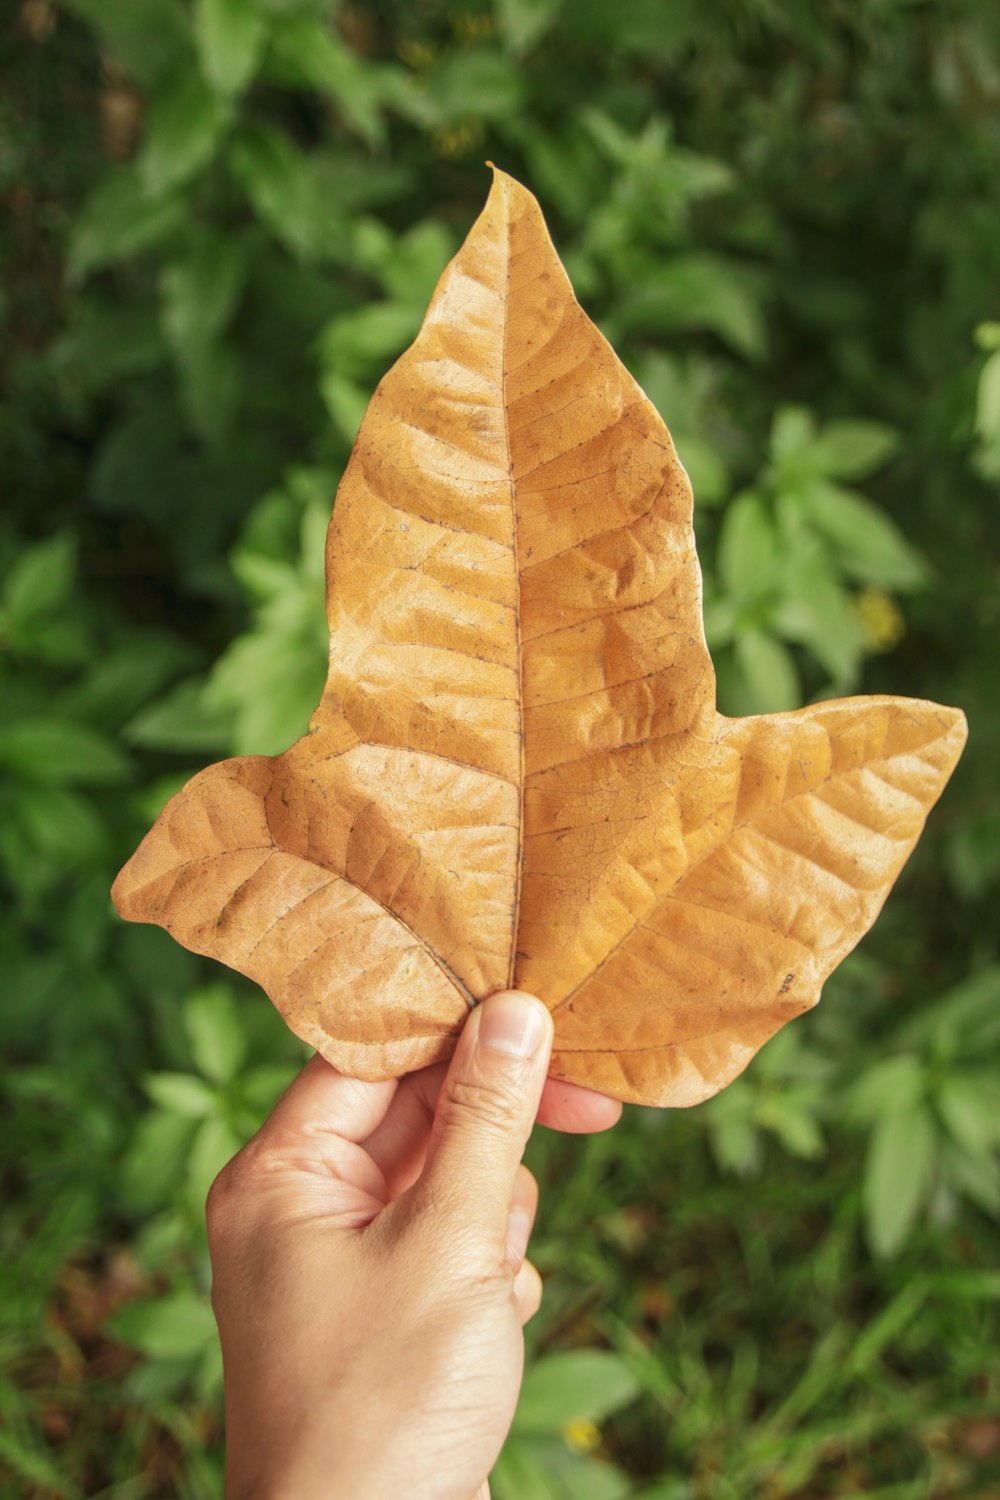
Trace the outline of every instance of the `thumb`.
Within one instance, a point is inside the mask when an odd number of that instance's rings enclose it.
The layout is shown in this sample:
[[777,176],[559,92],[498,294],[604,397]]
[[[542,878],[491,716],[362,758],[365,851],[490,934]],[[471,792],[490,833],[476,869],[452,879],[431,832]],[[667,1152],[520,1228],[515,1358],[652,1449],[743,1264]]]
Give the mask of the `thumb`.
[[503,991],[477,1006],[468,1020],[440,1090],[423,1172],[412,1190],[415,1210],[441,1214],[465,1228],[476,1228],[503,1243],[517,1171],[537,1113],[551,1051],[553,1028],[552,1018],[542,1001],[518,991]]

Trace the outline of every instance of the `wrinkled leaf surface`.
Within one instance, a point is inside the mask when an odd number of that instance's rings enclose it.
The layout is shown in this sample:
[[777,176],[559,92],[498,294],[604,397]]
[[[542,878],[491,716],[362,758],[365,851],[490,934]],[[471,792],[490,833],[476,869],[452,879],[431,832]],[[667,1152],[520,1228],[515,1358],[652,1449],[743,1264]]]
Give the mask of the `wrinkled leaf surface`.
[[264,986],[290,1026],[340,1070],[373,1080],[447,1058],[470,1007],[496,989],[515,984],[541,996],[555,1015],[552,1075],[646,1105],[692,1105],[724,1087],[783,1023],[816,1004],[825,978],[872,924],[963,747],[963,714],[928,702],[883,696],[826,702],[794,712],[735,720],[719,715],[703,628],[690,487],[661,418],[576,301],[532,195],[499,171],[484,211],[439,282],[417,339],[376,389],[338,493],[327,542],[329,676],[308,734],[280,756],[228,759],[203,771],[171,800],[113,888],[123,917],[162,924],[182,944],[242,971]]

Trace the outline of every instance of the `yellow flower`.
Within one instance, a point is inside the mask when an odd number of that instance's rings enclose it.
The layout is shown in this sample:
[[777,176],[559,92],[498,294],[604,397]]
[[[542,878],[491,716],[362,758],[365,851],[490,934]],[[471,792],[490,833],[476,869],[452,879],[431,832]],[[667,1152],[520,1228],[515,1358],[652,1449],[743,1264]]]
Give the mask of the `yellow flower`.
[[415,39],[403,39],[398,48],[398,54],[404,62],[416,70],[424,70],[432,66],[436,60],[436,52],[432,46],[422,41]]
[[487,13],[462,12],[455,16],[452,23],[454,34],[462,40],[473,40],[491,36],[495,29],[493,16]]
[[482,140],[484,133],[481,123],[477,121],[466,121],[438,130],[434,135],[434,144],[439,155],[449,158],[456,158],[466,154]]
[[580,1454],[590,1454],[600,1445],[601,1435],[598,1427],[591,1419],[574,1419],[566,1424],[562,1430],[563,1439],[571,1450]]
[[905,623],[902,613],[892,596],[880,589],[873,587],[866,587],[853,600],[869,649],[876,652],[887,652],[899,643],[905,632]]

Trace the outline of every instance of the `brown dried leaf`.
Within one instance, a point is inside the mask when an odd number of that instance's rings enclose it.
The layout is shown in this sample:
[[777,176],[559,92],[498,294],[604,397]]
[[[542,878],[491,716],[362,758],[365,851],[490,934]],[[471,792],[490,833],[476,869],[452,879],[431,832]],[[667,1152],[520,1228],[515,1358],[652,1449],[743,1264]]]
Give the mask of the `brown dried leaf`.
[[471,1005],[509,983],[539,994],[555,1014],[554,1075],[633,1102],[690,1105],[724,1087],[784,1022],[817,1003],[823,981],[872,924],[965,743],[964,715],[929,702],[883,697],[828,702],[786,714],[731,721],[715,712],[713,671],[703,633],[689,484],[659,415],[577,303],[532,195],[499,171],[484,211],[439,283],[418,338],[377,387],[339,490],[327,546],[330,675],[308,735],[280,756],[226,760],[197,775],[169,804],[118,879],[112,894],[126,919],[160,923],[189,949],[216,957],[262,984],[291,1027],[341,1070],[374,1080],[447,1058]]

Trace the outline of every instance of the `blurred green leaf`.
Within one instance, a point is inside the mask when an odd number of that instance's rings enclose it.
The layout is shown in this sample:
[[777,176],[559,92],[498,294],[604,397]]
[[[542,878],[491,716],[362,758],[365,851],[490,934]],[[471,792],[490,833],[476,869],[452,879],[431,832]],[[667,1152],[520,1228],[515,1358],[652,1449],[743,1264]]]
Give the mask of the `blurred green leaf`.
[[196,344],[186,351],[180,361],[182,402],[192,428],[207,445],[220,451],[233,435],[243,388],[243,370],[235,350],[220,342]]
[[980,374],[977,395],[975,423],[977,432],[988,441],[1000,438],[1000,351],[996,351],[988,358]]
[[772,420],[770,439],[770,447],[773,457],[780,462],[811,453],[817,444],[817,431],[814,416],[806,409],[800,406],[786,405],[778,408]]
[[136,628],[129,633],[129,637],[88,661],[86,670],[64,694],[62,702],[67,714],[116,730],[144,703],[158,693],[181,671],[190,666],[196,654],[187,642],[167,632]]
[[64,532],[24,550],[7,576],[3,588],[3,606],[13,624],[21,625],[64,604],[69,596],[75,573],[76,543],[71,533]]
[[655,351],[641,361],[635,371],[640,384],[666,422],[680,459],[689,474],[694,492],[696,525],[705,508],[717,504],[728,496],[730,488],[729,466],[715,431],[718,419],[716,382],[717,374],[712,362],[701,357],[673,358]]
[[908,1280],[899,1292],[870,1321],[861,1333],[849,1356],[849,1368],[852,1373],[865,1371],[871,1368],[883,1352],[913,1319],[927,1299],[930,1283],[925,1275],[917,1274]]
[[[216,663],[205,690],[205,704],[214,712],[230,711],[234,715],[233,748],[237,754],[279,754],[304,733],[322,690],[326,675],[326,654],[308,638],[317,634],[315,624],[290,622],[288,628],[264,629],[239,637]],[[254,693],[246,694],[246,683],[254,683]]]
[[204,678],[189,678],[179,683],[160,699],[138,713],[125,727],[123,734],[128,741],[137,746],[178,751],[212,752],[227,748],[232,734],[233,713],[231,709],[206,698]]
[[1000,1144],[1000,1113],[996,1106],[996,1079],[990,1070],[963,1072],[945,1080],[935,1096],[935,1107],[955,1143],[977,1158]]
[[323,16],[328,14],[330,9],[329,0],[252,0],[257,6],[265,12],[284,17],[299,15]]
[[320,335],[320,348],[323,361],[335,375],[350,377],[383,365],[385,361],[396,358],[414,338],[422,320],[422,310],[408,305],[401,306],[390,302],[370,303],[357,311],[335,318]]
[[202,231],[193,238],[188,255],[167,267],[160,279],[164,326],[173,347],[180,372],[182,401],[194,430],[206,443],[218,445],[231,435],[242,390],[242,369],[234,349],[220,339],[241,295],[247,272],[247,242]]
[[189,254],[182,259],[172,260],[160,278],[164,325],[175,349],[183,356],[213,340],[229,322],[243,287],[247,271],[247,247],[245,242],[230,235],[224,236],[201,230],[194,239]]
[[129,762],[113,742],[90,726],[54,717],[37,717],[0,725],[0,765],[29,781],[55,785],[93,785],[116,784],[128,779],[130,772]]
[[961,824],[949,830],[945,852],[945,861],[951,878],[961,897],[969,901],[984,895],[1000,874],[1000,809]]
[[185,1359],[196,1356],[217,1339],[216,1325],[208,1299],[192,1291],[178,1290],[155,1299],[126,1305],[118,1309],[107,1322],[108,1331],[118,1340],[157,1360]]
[[[618,170],[612,191],[591,217],[591,237],[594,243],[607,245],[614,221],[620,214],[622,227],[628,222],[646,234],[652,228],[674,241],[680,231],[689,224],[691,207],[698,201],[731,190],[734,184],[732,171],[724,162],[684,148],[675,141],[672,123],[662,114],[651,115],[636,135],[625,129],[606,111],[589,104],[581,111],[581,123]],[[745,268],[732,264],[730,278],[744,280]]]
[[806,646],[841,691],[853,686],[866,641],[861,626],[848,597],[833,576],[829,562],[823,555],[815,554],[797,559],[786,575],[782,594],[775,604],[770,621],[776,634],[789,641]]
[[804,502],[810,518],[834,546],[839,562],[850,575],[862,581],[903,591],[922,587],[927,581],[927,567],[919,555],[889,518],[861,495],[823,482],[811,487]]
[[900,435],[896,430],[876,422],[858,419],[834,421],[825,424],[815,439],[812,452],[819,472],[834,478],[850,480],[865,477],[883,466],[900,448]]
[[522,104],[525,86],[523,76],[515,63],[491,48],[469,48],[448,52],[436,66],[427,81],[428,95],[440,124],[448,124],[470,120],[502,120],[517,111]]
[[148,1213],[171,1202],[187,1161],[194,1132],[194,1117],[169,1109],[149,1111],[135,1126],[122,1163],[119,1184],[120,1200],[127,1211],[134,1213]]
[[147,196],[143,181],[135,166],[118,168],[98,183],[73,224],[69,248],[69,275],[76,283],[110,263],[126,259],[163,241],[179,227],[184,218],[184,204],[179,196]]
[[564,1459],[559,1469],[567,1500],[626,1500],[634,1493],[630,1477],[610,1463],[595,1456],[586,1459],[569,1457],[569,1462]]
[[897,1254],[906,1241],[929,1187],[935,1156],[935,1132],[932,1117],[921,1102],[908,1107],[888,1109],[877,1119],[867,1154],[863,1187],[866,1236],[876,1257],[887,1258]]
[[721,1171],[729,1172],[741,1177],[750,1177],[758,1172],[763,1162],[763,1142],[760,1128],[756,1119],[754,1094],[744,1081],[738,1081],[708,1102],[706,1114],[710,1146],[714,1160]]
[[[325,610],[325,540],[328,512],[319,477],[302,470],[289,486],[301,507],[297,567],[254,553],[248,544],[241,544],[234,554],[233,567],[261,601],[252,626],[218,658],[200,696],[207,711],[229,716],[236,753],[278,753],[304,731],[324,686],[327,668],[328,644]],[[245,691],[248,681],[255,685],[252,694]]]
[[563,0],[495,0],[495,8],[501,34],[508,47],[519,57],[530,51],[552,28],[562,8]]
[[558,1500],[558,1492],[554,1489],[551,1475],[541,1458],[534,1453],[532,1444],[512,1437],[508,1439],[490,1476],[490,1488],[492,1500]]
[[25,1493],[41,1489],[55,1500],[76,1500],[84,1493],[75,1483],[60,1472],[44,1437],[40,1434],[33,1440],[27,1436],[16,1435],[12,1430],[0,1431],[0,1457],[9,1473],[23,1481],[28,1488]]
[[988,321],[978,325],[975,330],[975,339],[976,345],[980,350],[989,353],[1000,349],[1000,322]]
[[110,306],[102,299],[80,293],[69,312],[69,322],[65,332],[54,344],[51,351],[53,369],[78,392],[97,393],[118,382],[147,371],[161,363],[167,349],[151,306]]
[[150,113],[147,135],[138,166],[144,189],[153,200],[158,199],[187,182],[207,165],[214,154],[229,120],[228,108],[193,70],[184,69],[174,80],[170,89],[159,94]]
[[911,1048],[918,1048],[933,1055],[936,1063],[946,1062],[951,1066],[957,1059],[975,1061],[982,1057],[983,1050],[998,1047],[1000,1040],[1000,963],[989,963],[975,969],[963,980],[935,998],[933,1007],[920,1010],[906,1019],[897,1032],[898,1044]]
[[762,498],[753,492],[746,492],[736,497],[727,507],[723,516],[717,551],[719,578],[735,601],[742,602],[757,599],[772,586],[779,555],[774,528]]
[[694,1500],[694,1493],[686,1480],[679,1478],[673,1478],[635,1492],[635,1500]]
[[227,1083],[236,1078],[246,1058],[247,1044],[240,1017],[231,992],[224,983],[204,987],[189,996],[184,1006],[184,1022],[191,1044],[195,1065],[213,1083]]
[[596,1458],[576,1455],[557,1439],[512,1434],[489,1478],[493,1500],[623,1500],[632,1492],[629,1479],[609,1463]]
[[321,391],[325,405],[343,440],[348,444],[353,445],[368,405],[368,396],[364,388],[355,381],[333,369],[328,369],[322,377]]
[[203,1080],[190,1074],[160,1072],[148,1075],[145,1081],[146,1091],[153,1103],[161,1109],[191,1119],[200,1118],[215,1111],[217,1106],[216,1093]]
[[204,76],[214,90],[224,95],[238,95],[249,85],[255,74],[262,55],[267,33],[266,16],[249,0],[195,0],[193,20],[194,35]]
[[456,248],[454,236],[447,227],[433,220],[426,219],[418,222],[403,234],[389,237],[383,254],[372,255],[374,273],[388,295],[396,304],[409,307],[422,318],[440,275]]
[[632,1401],[638,1393],[638,1383],[626,1364],[613,1352],[595,1349],[582,1349],[547,1356],[530,1367],[525,1375],[513,1428],[515,1433],[544,1435],[560,1431],[567,1423],[584,1419],[597,1422]]
[[854,1083],[849,1100],[849,1108],[862,1120],[875,1121],[885,1113],[907,1113],[916,1108],[923,1095],[925,1084],[924,1068],[920,1057],[914,1053],[901,1053],[881,1059],[870,1065]]
[[293,86],[314,88],[334,100],[351,126],[372,146],[381,144],[385,133],[380,109],[379,75],[370,65],[366,66],[344,45],[326,20],[303,17],[288,18],[273,30],[268,68],[269,74]]
[[275,598],[287,591],[296,589],[297,583],[296,571],[291,565],[246,549],[237,549],[232,558],[231,563],[234,574],[249,597],[256,602],[262,603]]
[[729,477],[724,463],[711,443],[692,434],[671,429],[678,455],[688,474],[698,503],[704,507],[716,505],[726,496]]
[[123,65],[133,77],[149,87],[157,87],[184,56],[188,45],[188,22],[183,5],[177,0],[129,0],[123,5],[120,0],[65,0],[66,8],[95,25],[113,59]]
[[732,350],[753,361],[762,358],[766,350],[766,330],[759,304],[745,284],[736,267],[721,257],[704,253],[673,256],[665,262],[655,278],[624,290],[608,332],[613,339],[638,329],[652,329],[664,334],[683,329],[703,329],[718,335]]
[[17,798],[16,811],[17,818],[35,847],[56,865],[70,868],[99,856],[106,849],[106,831],[98,812],[85,797],[62,786],[29,783],[22,787]]
[[747,688],[754,711],[761,713],[784,712],[797,706],[800,695],[799,682],[793,659],[787,649],[772,636],[760,630],[744,629],[737,634],[735,641],[736,662]]
[[[194,1377],[193,1385],[195,1393],[199,1399],[205,1403],[218,1405],[223,1393],[223,1367],[221,1345],[216,1339],[207,1346],[203,1353]],[[223,1479],[222,1464],[217,1458],[209,1481],[217,1494]]]
[[941,1176],[951,1188],[988,1215],[1000,1220],[1000,1164],[996,1156],[981,1150],[970,1150],[966,1145],[958,1148],[945,1141],[940,1156]]
[[234,171],[256,212],[278,240],[296,255],[308,259],[323,254],[337,233],[337,224],[324,197],[314,163],[281,134],[271,129],[256,127],[242,132],[234,145],[231,158]]
[[790,1155],[806,1160],[815,1160],[823,1156],[825,1147],[824,1136],[810,1107],[812,1090],[775,1092],[763,1100],[758,1110],[758,1118],[778,1139]]

